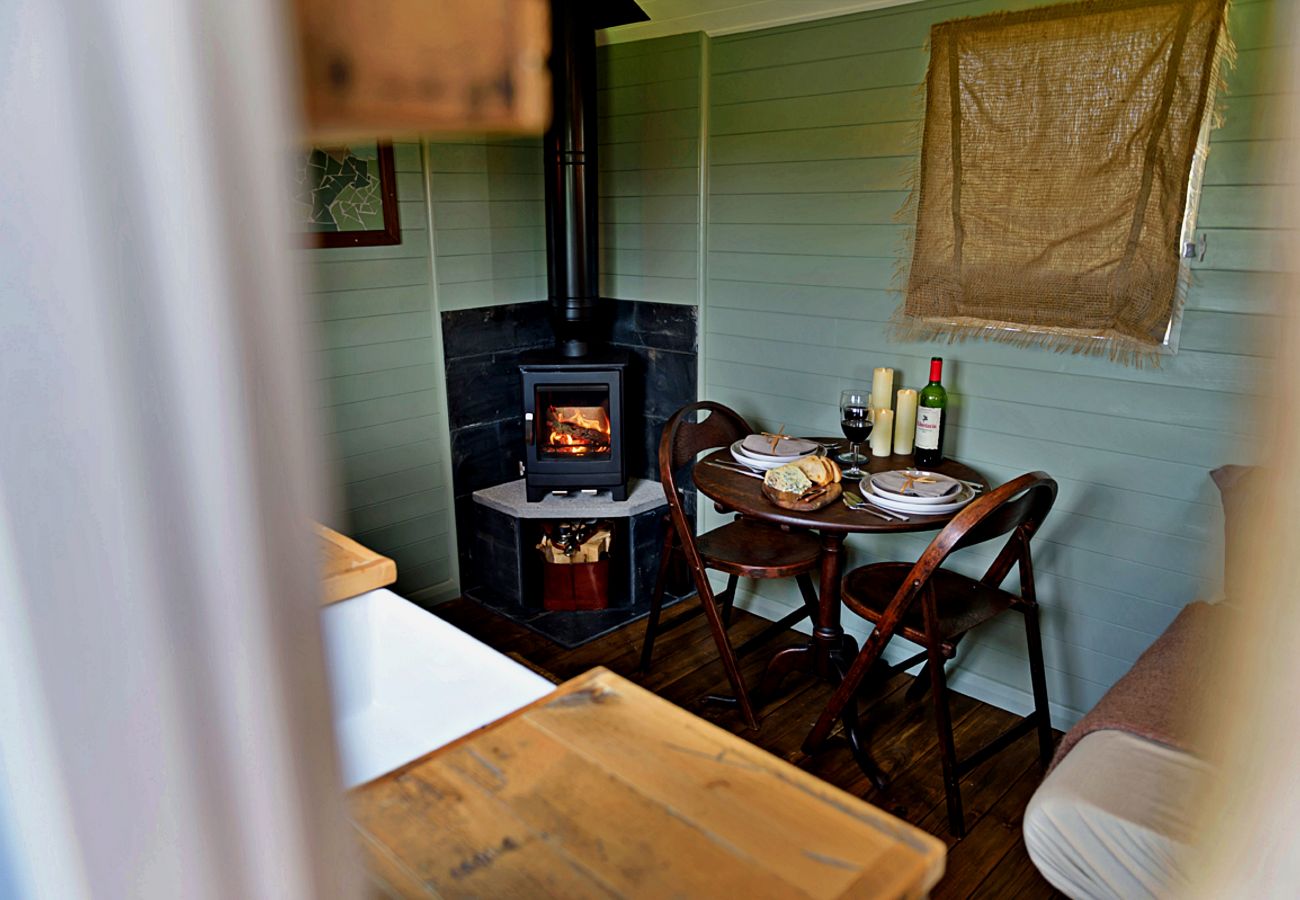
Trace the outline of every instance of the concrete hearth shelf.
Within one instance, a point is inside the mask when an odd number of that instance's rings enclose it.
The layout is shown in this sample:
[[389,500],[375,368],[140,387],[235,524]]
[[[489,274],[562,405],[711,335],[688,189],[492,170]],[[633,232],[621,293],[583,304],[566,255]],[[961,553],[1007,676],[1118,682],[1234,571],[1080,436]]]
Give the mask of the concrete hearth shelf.
[[627,501],[613,501],[607,491],[595,495],[575,494],[564,496],[549,495],[540,502],[527,502],[525,495],[525,479],[520,479],[477,491],[472,494],[476,502],[515,518],[557,520],[608,517],[629,517],[666,506],[662,485],[658,482],[634,478],[629,480],[629,493]]

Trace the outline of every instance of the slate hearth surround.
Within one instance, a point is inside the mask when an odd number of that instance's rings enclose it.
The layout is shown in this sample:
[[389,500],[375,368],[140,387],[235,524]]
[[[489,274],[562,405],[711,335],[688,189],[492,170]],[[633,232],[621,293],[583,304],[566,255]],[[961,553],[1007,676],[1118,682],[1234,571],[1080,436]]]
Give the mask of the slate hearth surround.
[[[566,647],[575,647],[647,615],[659,567],[666,502],[659,483],[632,479],[627,502],[613,503],[607,493],[594,498],[581,495],[548,496],[539,502],[528,502],[523,479],[475,492],[477,534],[475,556],[484,584],[462,590],[463,596],[496,611]],[[611,524],[613,537],[610,549],[608,609],[583,611],[547,611],[542,598],[543,564],[535,548],[541,534],[542,521],[603,519]],[[665,605],[669,606],[692,592],[684,568],[679,566],[670,577]]]
[[[554,347],[555,336],[549,321],[550,303],[541,301],[445,312],[441,314],[450,424],[457,539],[462,592],[483,581],[475,565],[476,519],[471,494],[477,490],[517,479],[524,450],[518,361],[525,351]],[[630,351],[638,364],[627,385],[625,430],[630,476],[657,479],[657,446],[664,422],[675,410],[697,398],[697,309],[687,305],[606,299],[601,306],[612,319],[604,324],[610,345]]]

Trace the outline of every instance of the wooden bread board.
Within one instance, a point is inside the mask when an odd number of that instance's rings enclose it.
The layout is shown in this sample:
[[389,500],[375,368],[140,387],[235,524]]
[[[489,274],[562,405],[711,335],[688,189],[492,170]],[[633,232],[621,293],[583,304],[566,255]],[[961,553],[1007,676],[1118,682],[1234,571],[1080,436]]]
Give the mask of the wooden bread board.
[[315,524],[323,559],[322,584],[322,606],[353,597],[391,584],[396,580],[397,572],[394,561],[323,525]]
[[777,490],[764,483],[761,488],[763,494],[768,500],[776,505],[786,509],[802,512],[810,512],[819,510],[836,501],[842,495],[842,487],[840,483],[834,482],[826,486],[825,490],[809,499],[802,499],[807,495]]

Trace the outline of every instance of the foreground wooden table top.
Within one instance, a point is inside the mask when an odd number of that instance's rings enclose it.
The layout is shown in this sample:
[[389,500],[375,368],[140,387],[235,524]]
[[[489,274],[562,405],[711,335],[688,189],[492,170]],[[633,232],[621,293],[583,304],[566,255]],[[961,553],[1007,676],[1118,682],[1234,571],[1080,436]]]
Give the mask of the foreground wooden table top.
[[562,684],[555,692],[483,729],[351,792],[352,815],[376,893],[381,896],[577,897],[648,896],[719,897],[920,897],[943,875],[944,845],[937,839],[694,716],[601,667]]
[[322,604],[326,605],[346,599],[392,584],[396,579],[397,573],[394,561],[323,525],[315,524],[323,560],[322,581]]

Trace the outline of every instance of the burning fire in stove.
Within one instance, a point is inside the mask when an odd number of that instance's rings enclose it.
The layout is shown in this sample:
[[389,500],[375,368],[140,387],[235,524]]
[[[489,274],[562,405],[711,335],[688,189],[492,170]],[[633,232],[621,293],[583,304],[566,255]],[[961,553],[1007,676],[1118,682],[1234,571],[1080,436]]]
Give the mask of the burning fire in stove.
[[579,456],[608,452],[610,448],[611,426],[607,411],[601,406],[589,407],[548,407],[547,419],[548,435],[547,440],[549,453]]

